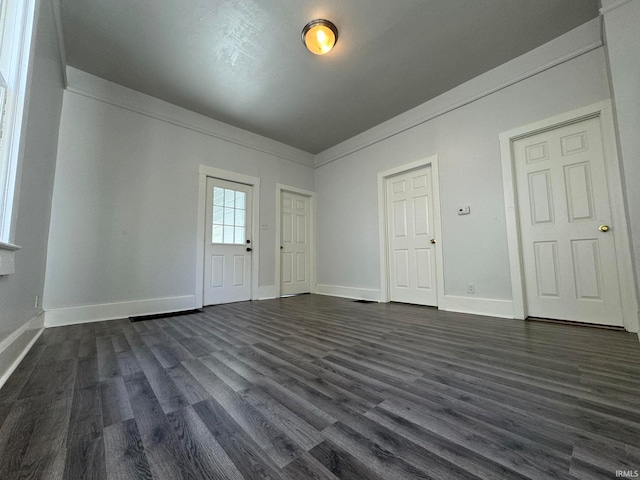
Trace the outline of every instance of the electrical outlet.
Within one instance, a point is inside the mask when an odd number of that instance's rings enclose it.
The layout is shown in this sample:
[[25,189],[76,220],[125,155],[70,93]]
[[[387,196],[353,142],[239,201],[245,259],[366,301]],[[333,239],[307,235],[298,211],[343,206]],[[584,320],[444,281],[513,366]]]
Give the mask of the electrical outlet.
[[35,296],[35,301],[34,308],[37,309],[39,304],[39,296],[37,293]]
[[467,286],[467,293],[470,294],[475,294],[475,284],[473,283],[468,283]]

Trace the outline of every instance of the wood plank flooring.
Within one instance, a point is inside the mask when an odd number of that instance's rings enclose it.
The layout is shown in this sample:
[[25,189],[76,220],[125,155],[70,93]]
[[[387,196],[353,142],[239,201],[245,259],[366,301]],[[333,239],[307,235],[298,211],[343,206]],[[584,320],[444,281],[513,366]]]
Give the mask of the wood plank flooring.
[[640,344],[635,334],[573,326],[499,319],[441,312],[436,309],[397,304],[363,304],[343,299],[309,295],[290,298],[210,307],[198,314],[133,323],[123,320],[47,329],[0,392],[0,479],[287,479],[291,480],[322,479],[496,479],[613,479],[617,470],[640,470]]

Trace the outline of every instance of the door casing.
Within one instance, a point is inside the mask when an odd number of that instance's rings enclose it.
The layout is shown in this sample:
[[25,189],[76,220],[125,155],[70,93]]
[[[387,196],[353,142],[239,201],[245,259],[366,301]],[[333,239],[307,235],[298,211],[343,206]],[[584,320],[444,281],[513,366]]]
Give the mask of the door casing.
[[436,280],[437,304],[441,306],[444,295],[444,277],[442,239],[438,163],[438,156],[434,155],[425,159],[403,165],[387,170],[378,173],[378,209],[380,253],[380,302],[386,303],[390,302],[390,291],[388,245],[388,235],[389,221],[386,206],[386,182],[388,178],[423,167],[431,167],[434,220],[436,260],[435,264],[436,272]]
[[228,181],[249,185],[253,187],[252,198],[252,216],[251,220],[252,232],[252,250],[251,285],[251,300],[257,300],[259,293],[259,265],[260,259],[259,255],[260,249],[259,230],[260,178],[259,178],[204,165],[199,165],[199,174],[198,207],[196,241],[196,269],[195,276],[196,298],[195,302],[196,308],[201,308],[203,304],[204,288],[204,269],[205,219],[207,184],[207,177],[213,177]]
[[514,159],[512,144],[515,140],[592,118],[599,118],[602,131],[602,138],[612,214],[615,235],[614,239],[620,287],[624,325],[628,331],[638,332],[638,303],[632,266],[629,233],[624,202],[619,162],[616,145],[611,102],[607,100],[517,128],[500,134],[500,140],[504,195],[511,277],[514,318],[525,319],[528,315],[525,291],[525,282],[517,199]]

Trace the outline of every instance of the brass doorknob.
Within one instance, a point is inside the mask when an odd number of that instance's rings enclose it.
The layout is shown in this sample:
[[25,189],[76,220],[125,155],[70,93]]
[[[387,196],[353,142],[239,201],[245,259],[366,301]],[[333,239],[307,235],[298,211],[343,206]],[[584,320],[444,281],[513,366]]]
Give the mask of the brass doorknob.
[[602,232],[608,232],[610,229],[611,228],[607,225],[602,225],[597,229]]
[[435,244],[436,242],[436,240],[435,239],[431,239],[430,242],[431,244]]

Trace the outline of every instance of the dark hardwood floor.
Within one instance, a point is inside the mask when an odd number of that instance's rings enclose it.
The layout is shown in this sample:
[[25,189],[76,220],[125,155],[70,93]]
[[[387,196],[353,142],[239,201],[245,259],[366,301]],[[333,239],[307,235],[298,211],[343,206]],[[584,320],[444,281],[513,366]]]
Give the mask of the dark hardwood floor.
[[135,323],[123,320],[47,329],[0,392],[0,479],[244,479],[480,479],[614,479],[618,470],[640,470],[640,344],[636,334],[566,325],[508,320],[440,312],[436,309],[397,304],[363,304],[343,299],[308,295],[292,298],[209,307],[203,313]]

